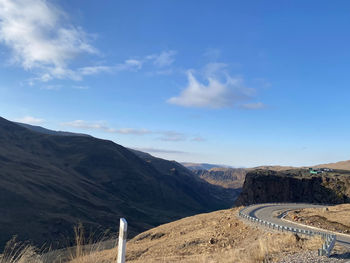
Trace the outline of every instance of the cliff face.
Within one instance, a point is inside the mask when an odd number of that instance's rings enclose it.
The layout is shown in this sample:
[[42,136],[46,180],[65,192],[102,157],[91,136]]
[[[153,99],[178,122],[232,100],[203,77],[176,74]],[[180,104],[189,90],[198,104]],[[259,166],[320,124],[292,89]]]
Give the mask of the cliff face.
[[342,172],[338,173],[336,172],[311,176],[310,176],[306,170],[292,170],[280,172],[257,170],[248,173],[245,180],[242,191],[236,202],[237,205],[246,205],[258,203],[277,202],[295,202],[318,203],[328,203],[333,204],[346,203],[350,202],[350,175]]

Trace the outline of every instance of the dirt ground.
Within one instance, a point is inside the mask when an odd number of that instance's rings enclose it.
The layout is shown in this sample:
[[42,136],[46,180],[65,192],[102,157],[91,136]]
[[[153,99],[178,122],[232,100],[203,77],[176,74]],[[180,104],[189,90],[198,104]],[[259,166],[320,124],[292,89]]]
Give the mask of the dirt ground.
[[309,208],[300,210],[296,210],[288,213],[286,219],[294,221],[300,223],[341,233],[350,234],[350,204],[341,204],[343,205],[330,206],[326,208]]
[[[235,209],[223,210],[211,213],[198,215],[186,218],[154,228],[139,235],[127,242],[127,247],[126,258],[128,263],[155,262],[218,262],[222,263],[229,262],[261,262],[266,259],[274,261],[278,261],[282,255],[298,252],[304,249],[316,250],[321,247],[322,241],[320,238],[314,238],[310,241],[291,234],[266,232],[252,225],[248,225],[237,218],[238,208]],[[86,263],[94,262],[105,263],[114,262],[117,253],[115,248],[71,261],[75,263]]]

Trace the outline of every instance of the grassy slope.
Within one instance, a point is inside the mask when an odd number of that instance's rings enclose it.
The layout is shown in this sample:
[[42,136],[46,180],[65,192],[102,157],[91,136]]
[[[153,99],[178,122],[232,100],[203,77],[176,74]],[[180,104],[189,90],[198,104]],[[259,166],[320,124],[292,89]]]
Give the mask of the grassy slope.
[[[88,228],[105,230],[107,227],[115,231],[120,217],[126,217],[130,224],[130,233],[133,235],[157,225],[196,213],[228,207],[232,204],[231,200],[222,200],[221,197],[212,193],[221,190],[197,179],[190,173],[182,173],[175,165],[167,173],[142,159],[127,149],[112,142],[89,137],[77,136],[59,136],[36,133],[0,118],[0,243],[0,247],[16,233],[21,240],[30,240],[40,245],[44,243],[65,246],[61,238],[71,236],[73,226],[81,220]],[[167,169],[172,166],[169,161],[159,160],[163,165]]]

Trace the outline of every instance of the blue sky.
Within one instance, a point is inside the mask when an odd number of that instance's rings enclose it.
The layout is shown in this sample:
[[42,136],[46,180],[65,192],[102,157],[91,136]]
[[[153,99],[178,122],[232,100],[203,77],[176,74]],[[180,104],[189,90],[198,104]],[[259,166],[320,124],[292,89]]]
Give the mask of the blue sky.
[[349,63],[350,59],[350,1],[198,1],[186,0],[108,1],[72,0],[0,0],[0,110],[3,117],[53,129],[87,133],[97,137],[112,140],[121,145],[139,149],[160,157],[180,161],[215,163],[246,167],[271,164],[290,165],[308,165],[349,159],[350,139],[349,105],[350,89]]

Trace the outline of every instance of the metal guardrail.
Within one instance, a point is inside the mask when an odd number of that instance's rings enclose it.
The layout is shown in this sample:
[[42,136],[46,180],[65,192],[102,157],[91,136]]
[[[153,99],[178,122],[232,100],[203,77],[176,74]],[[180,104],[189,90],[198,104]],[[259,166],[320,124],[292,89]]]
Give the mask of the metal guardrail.
[[317,235],[322,237],[325,241],[322,246],[323,247],[318,250],[318,255],[321,256],[325,256],[329,257],[334,246],[336,241],[336,235],[329,234],[324,232],[308,230],[290,227],[280,225],[253,217],[242,212],[250,207],[251,206],[247,206],[239,211],[239,216],[253,223],[259,224],[268,228],[279,231],[284,232],[291,232],[297,234],[305,235],[310,236],[315,236]]

